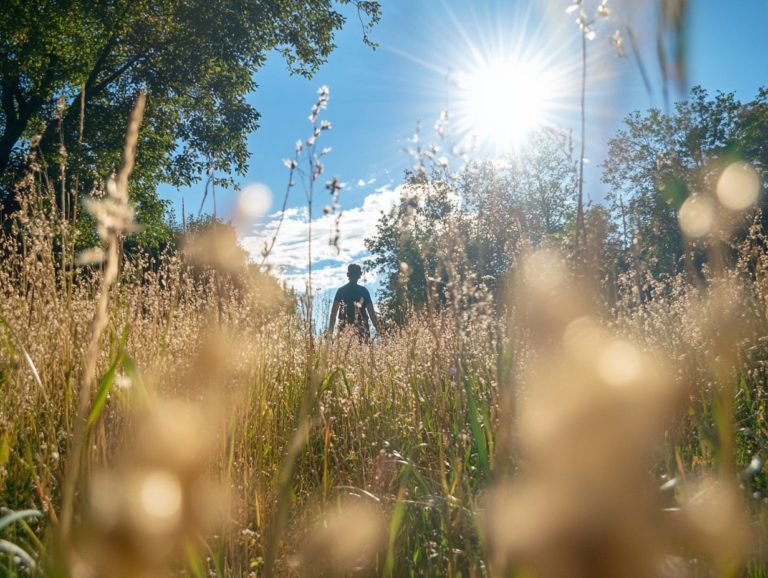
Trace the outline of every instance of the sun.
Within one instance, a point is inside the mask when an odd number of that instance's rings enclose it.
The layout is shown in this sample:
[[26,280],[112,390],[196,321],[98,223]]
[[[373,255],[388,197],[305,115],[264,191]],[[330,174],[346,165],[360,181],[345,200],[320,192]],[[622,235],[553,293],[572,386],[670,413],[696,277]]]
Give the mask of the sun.
[[513,58],[485,60],[475,64],[472,69],[457,76],[459,122],[464,132],[479,144],[503,151],[519,147],[531,132],[549,123],[554,101],[558,93],[558,87],[553,74],[534,60],[524,60]]

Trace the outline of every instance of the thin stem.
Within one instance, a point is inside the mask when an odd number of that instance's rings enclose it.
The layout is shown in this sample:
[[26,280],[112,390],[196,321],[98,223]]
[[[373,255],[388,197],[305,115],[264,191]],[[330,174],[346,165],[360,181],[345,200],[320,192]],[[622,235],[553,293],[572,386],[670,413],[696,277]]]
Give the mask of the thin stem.
[[[112,226],[107,229],[107,247],[105,265],[100,285],[96,309],[91,321],[90,339],[86,351],[83,376],[79,390],[77,412],[68,457],[63,487],[61,526],[61,542],[66,545],[71,534],[74,512],[75,492],[79,476],[83,450],[87,447],[88,429],[86,420],[91,402],[91,393],[95,383],[100,342],[109,322],[109,301],[111,288],[117,280],[120,235],[122,231],[121,226]],[[141,93],[130,116],[121,166],[115,180],[115,196],[120,204],[127,204],[128,196],[128,179],[134,167],[139,128],[143,115],[146,99],[145,93]]]
[[582,30],[582,71],[581,94],[580,110],[581,118],[581,134],[578,187],[577,210],[576,237],[576,245],[577,249],[585,242],[584,210],[583,198],[585,143],[585,128],[586,124],[585,105],[586,79],[586,70],[587,64],[586,53],[586,35]]

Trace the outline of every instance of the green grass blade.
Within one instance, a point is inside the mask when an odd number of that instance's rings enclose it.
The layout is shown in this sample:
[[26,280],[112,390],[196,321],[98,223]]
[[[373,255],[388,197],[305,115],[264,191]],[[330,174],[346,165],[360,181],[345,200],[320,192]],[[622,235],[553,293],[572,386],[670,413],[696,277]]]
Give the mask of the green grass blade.
[[185,554],[187,566],[191,574],[195,578],[205,578],[206,576],[205,568],[203,564],[203,560],[192,542],[187,542],[185,549]]
[[473,440],[473,445],[478,456],[479,466],[484,475],[489,474],[489,465],[488,448],[485,430],[480,424],[478,417],[478,404],[470,381],[465,381],[465,386],[468,402],[468,418]]
[[130,378],[132,385],[132,390],[136,391],[137,397],[136,401],[142,404],[146,404],[149,398],[147,390],[135,361],[127,352],[123,351],[123,358],[122,362],[126,375]]
[[31,570],[35,570],[36,566],[34,559],[24,550],[15,544],[6,540],[0,539],[0,553],[5,553],[15,558],[18,558],[22,564]]
[[3,513],[10,512],[0,519],[0,532],[15,522],[29,518],[42,517],[43,515],[40,511],[32,509],[16,511],[13,511],[2,508]]
[[393,575],[395,560],[395,545],[400,528],[404,517],[406,504],[404,500],[398,500],[393,512],[389,527],[387,556],[385,564],[384,575],[391,578]]
[[123,348],[121,346],[114,360],[100,381],[99,387],[90,413],[87,422],[89,428],[93,426],[99,418],[103,410],[108,395],[114,382],[118,366],[123,362],[124,356]]

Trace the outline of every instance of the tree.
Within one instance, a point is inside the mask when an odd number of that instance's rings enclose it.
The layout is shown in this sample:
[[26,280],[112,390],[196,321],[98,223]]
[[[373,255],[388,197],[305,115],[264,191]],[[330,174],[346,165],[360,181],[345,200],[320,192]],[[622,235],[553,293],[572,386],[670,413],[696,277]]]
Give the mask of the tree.
[[625,249],[630,252],[632,265],[656,277],[681,271],[685,245],[678,223],[677,212],[689,193],[712,191],[725,165],[739,159],[747,160],[759,168],[768,166],[768,148],[765,144],[768,133],[768,91],[761,89],[756,99],[743,105],[732,93],[718,93],[712,98],[702,87],[693,87],[687,100],[677,104],[669,115],[657,109],[632,113],[625,118],[623,127],[609,142],[607,159],[603,164],[603,180],[610,188],[607,199]]
[[373,265],[384,274],[382,308],[385,316],[401,323],[410,311],[421,309],[431,303],[440,307],[461,287],[480,286],[500,296],[505,279],[523,249],[550,241],[564,242],[566,227],[573,221],[575,208],[576,171],[567,138],[549,130],[533,136],[524,148],[497,161],[472,163],[456,177],[444,170],[434,172],[428,180],[425,176],[409,175],[400,204],[379,220],[375,235],[366,240],[366,246],[374,255]]
[[344,4],[358,11],[366,43],[368,28],[380,19],[379,2],[362,0],[224,0],[213,2],[206,0],[7,0],[0,14],[0,173],[4,178],[5,196],[9,197],[9,168],[19,161],[23,138],[41,134],[40,149],[52,165],[66,149],[70,171],[76,172],[82,186],[95,176],[102,178],[117,166],[125,122],[138,90],[147,90],[148,101],[132,188],[144,188],[147,203],[154,202],[154,186],[161,181],[177,186],[190,185],[208,170],[221,174],[244,173],[247,160],[246,136],[257,127],[258,112],[246,103],[245,96],[256,88],[252,73],[263,64],[269,51],[278,50],[285,58],[292,72],[310,76],[334,49],[334,33],[345,23]]
[[564,135],[551,131],[544,131],[531,136],[524,147],[495,162],[478,163],[464,173],[461,181],[460,194],[471,217],[467,224],[475,248],[470,258],[479,264],[478,275],[492,277],[501,281],[513,265],[522,248],[536,246],[548,240],[564,240],[565,227],[573,219],[576,208],[577,173],[568,140]]
[[[404,322],[410,308],[420,309],[426,307],[437,278],[444,277],[444,271],[439,270],[439,249],[444,240],[447,223],[456,220],[459,210],[456,196],[442,175],[437,174],[431,179],[408,172],[402,191],[400,203],[379,219],[375,235],[365,240],[366,248],[374,255],[373,266],[385,273],[380,304],[384,318],[400,324]],[[438,294],[434,297],[441,299],[439,292],[445,278],[436,287]]]

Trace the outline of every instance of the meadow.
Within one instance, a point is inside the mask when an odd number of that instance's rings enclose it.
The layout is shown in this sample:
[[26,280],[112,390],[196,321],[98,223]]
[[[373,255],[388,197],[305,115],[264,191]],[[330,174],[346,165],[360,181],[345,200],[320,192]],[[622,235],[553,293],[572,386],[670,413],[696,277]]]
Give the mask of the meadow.
[[747,234],[733,236],[733,219],[712,226],[707,247],[711,264],[700,277],[684,273],[655,282],[632,270],[610,286],[564,244],[547,244],[524,252],[499,303],[469,279],[447,288],[443,306],[431,305],[371,345],[320,336],[276,281],[242,259],[233,239],[212,229],[189,234],[183,250],[157,259],[121,253],[123,238],[135,228],[128,190],[143,100],[130,121],[121,170],[90,201],[102,247],[76,253],[70,220],[58,209],[57,192],[33,157],[26,179],[18,185],[19,209],[5,216],[0,263],[0,567],[5,576],[532,576],[543,577],[688,576],[765,576],[765,479],[768,259],[758,213],[747,206],[739,218]]

